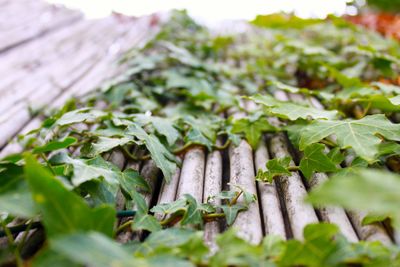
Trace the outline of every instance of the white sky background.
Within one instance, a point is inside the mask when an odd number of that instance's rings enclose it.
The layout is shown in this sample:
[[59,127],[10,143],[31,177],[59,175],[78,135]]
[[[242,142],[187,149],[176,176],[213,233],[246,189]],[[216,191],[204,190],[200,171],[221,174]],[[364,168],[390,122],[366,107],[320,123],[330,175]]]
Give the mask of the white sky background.
[[288,12],[292,12],[301,17],[312,17],[323,18],[328,14],[332,14],[340,15],[345,13],[354,14],[355,10],[346,8],[346,0],[47,0],[48,2],[62,4],[68,7],[82,10],[88,18],[100,18],[108,15],[113,11],[129,15],[138,16],[150,14],[159,11],[167,11],[173,9],[187,9],[190,15],[206,23],[211,23],[226,19],[252,19],[258,14],[268,14],[281,11]]

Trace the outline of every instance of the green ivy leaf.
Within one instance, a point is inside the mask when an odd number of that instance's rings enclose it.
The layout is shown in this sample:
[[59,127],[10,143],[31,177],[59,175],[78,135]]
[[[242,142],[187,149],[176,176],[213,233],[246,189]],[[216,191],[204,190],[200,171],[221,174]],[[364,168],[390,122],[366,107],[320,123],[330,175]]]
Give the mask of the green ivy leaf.
[[143,260],[136,259],[117,243],[111,239],[97,232],[79,233],[80,232],[72,234],[59,236],[51,239],[50,245],[55,251],[76,262],[84,265],[100,267],[119,266],[123,267],[146,266],[146,262]]
[[327,157],[336,165],[340,164],[345,158],[343,154],[341,152],[339,147],[335,147],[328,152]]
[[[285,252],[281,257],[281,264],[284,266],[335,266],[344,260],[348,255],[345,253],[338,253],[338,251],[346,251],[350,250],[349,243],[343,242],[343,238],[338,237],[339,228],[335,225],[326,223],[321,223],[317,224],[310,224],[305,227],[304,232],[304,244],[296,240],[292,240],[288,242]],[[322,248],[316,251],[315,248]]]
[[302,129],[299,145],[300,149],[303,150],[308,146],[325,138],[331,135],[336,135],[339,147],[343,149],[351,147],[356,153],[358,155],[369,161],[374,161],[378,151],[378,147],[382,140],[377,136],[378,134],[389,140],[400,141],[400,125],[391,123],[383,114],[373,115],[367,116],[359,120],[353,120],[349,119],[345,120],[319,121],[315,121]]
[[195,198],[194,199],[191,195],[185,194],[184,197],[185,198],[187,203],[187,207],[186,212],[185,212],[181,221],[181,225],[193,224],[194,225],[203,225],[202,209],[198,204]]
[[70,157],[64,153],[61,153],[51,158],[51,163],[65,163],[73,165],[73,174],[71,180],[73,185],[77,186],[88,181],[97,179],[104,178],[110,191],[116,193],[119,183],[121,176],[121,172],[118,167],[98,156],[94,158],[90,159],[75,159]]
[[323,152],[325,146],[321,144],[313,144],[306,147],[304,151],[304,154],[300,162],[299,168],[305,177],[309,179],[314,172],[331,172],[336,171],[337,168],[335,163]]
[[33,150],[33,153],[39,154],[37,153],[43,153],[57,150],[67,148],[77,142],[77,139],[73,137],[68,136],[62,140],[57,140],[49,142],[48,143],[44,145],[39,147],[35,147]]
[[0,165],[0,211],[27,218],[33,217],[37,214],[37,210],[35,206],[32,202],[32,195],[24,176],[23,168],[17,165],[9,163]]
[[213,142],[212,142],[207,138],[204,136],[202,132],[195,128],[191,128],[186,135],[184,139],[185,143],[192,143],[206,146],[209,151],[211,151],[212,150]]
[[61,182],[54,177],[42,166],[38,163],[32,155],[27,154],[25,157],[26,164],[24,168],[25,175],[32,193],[34,203],[37,209],[41,212],[44,224],[47,234],[51,237],[59,235],[73,233],[79,231],[90,231],[92,230],[101,232],[109,236],[112,236],[115,217],[115,210],[110,206],[101,206],[91,209],[84,201],[81,197],[65,188]]
[[286,157],[282,158],[276,158],[269,160],[266,164],[267,169],[266,171],[258,170],[256,177],[257,180],[265,181],[271,183],[276,176],[283,175],[289,175],[291,174],[288,168],[291,161],[291,157]]
[[155,116],[150,116],[139,114],[137,114],[135,120],[136,120],[143,125],[145,125],[151,123],[154,127],[158,133],[166,137],[167,140],[169,145],[172,146],[174,145],[180,136],[180,134],[178,130],[174,127],[174,124],[172,120],[168,118],[164,118]]
[[248,207],[244,205],[238,204],[234,204],[236,205],[221,205],[219,206],[222,210],[225,215],[227,225],[229,226],[232,225],[235,220],[236,219],[239,212],[247,210]]
[[151,134],[147,134],[142,128],[134,124],[133,124],[128,127],[127,135],[128,134],[132,135],[145,142],[145,144],[158,168],[160,168],[164,175],[165,180],[170,183],[172,176],[175,172],[177,166],[176,163],[177,160],[175,156],[161,143],[157,137]]
[[42,248],[34,258],[32,262],[32,266],[35,267],[50,267],[54,266],[63,267],[80,267],[80,264],[79,264],[74,261],[73,261],[66,256],[62,254],[61,254],[54,250],[49,248]]
[[337,117],[338,112],[333,110],[331,111],[320,110],[312,107],[303,106],[298,104],[295,104],[290,102],[280,101],[269,95],[262,95],[258,94],[248,98],[259,104],[261,104],[267,107],[267,111],[273,115],[275,115],[288,120],[294,121],[300,118],[305,119],[333,119]]
[[362,221],[362,225],[366,225],[371,224],[378,222],[382,222],[388,218],[388,216],[384,215],[377,215],[369,214],[363,218]]
[[179,211],[185,211],[186,209],[186,199],[182,198],[175,201],[168,203],[162,203],[155,206],[151,209],[151,212],[156,213],[168,215],[168,214],[172,214]]
[[86,156],[93,157],[94,157],[98,155],[111,150],[116,147],[123,146],[133,141],[132,138],[125,137],[121,138],[113,138],[100,136],[96,142],[91,144],[89,151]]
[[376,215],[393,217],[396,229],[400,229],[400,197],[398,193],[400,189],[400,176],[383,170],[361,169],[355,169],[351,172],[338,174],[311,192],[308,199],[311,203],[321,205],[339,205],[351,210],[357,210],[371,212]]
[[261,137],[263,133],[268,132],[274,131],[277,129],[270,125],[268,121],[265,117],[260,117],[258,113],[258,116],[254,116],[247,118],[238,119],[233,121],[233,125],[232,132],[235,133],[244,133],[247,140],[253,149],[256,149]]
[[123,171],[121,176],[119,179],[121,188],[123,189],[125,193],[129,195],[132,200],[134,192],[139,189],[146,192],[150,192],[151,190],[150,186],[148,184],[144,178],[142,177],[138,171],[128,168]]
[[98,119],[98,118],[106,116],[107,114],[101,111],[88,108],[80,108],[82,109],[77,109],[63,114],[55,123],[55,125],[63,126],[87,121],[92,121]]
[[143,255],[151,255],[158,252],[165,251],[171,249],[176,249],[180,247],[184,246],[190,242],[193,238],[197,236],[201,238],[203,237],[197,235],[200,233],[190,229],[184,228],[177,228],[169,228],[161,230],[162,231],[152,232],[148,237],[139,247],[136,254]]

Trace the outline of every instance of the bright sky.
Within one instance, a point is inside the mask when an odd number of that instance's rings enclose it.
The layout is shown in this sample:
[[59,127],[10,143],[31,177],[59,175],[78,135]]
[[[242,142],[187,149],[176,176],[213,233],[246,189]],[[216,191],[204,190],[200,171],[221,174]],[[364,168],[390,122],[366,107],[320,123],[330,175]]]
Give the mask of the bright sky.
[[181,9],[187,9],[191,15],[205,22],[214,22],[225,19],[252,19],[258,14],[267,14],[281,11],[292,12],[301,17],[317,17],[322,18],[331,13],[339,15],[346,13],[352,14],[356,10],[346,8],[346,0],[46,0],[49,2],[63,4],[68,7],[82,10],[88,18],[97,18],[107,16],[112,11],[114,11],[129,15],[138,16],[149,14],[159,11],[166,11],[174,8]]

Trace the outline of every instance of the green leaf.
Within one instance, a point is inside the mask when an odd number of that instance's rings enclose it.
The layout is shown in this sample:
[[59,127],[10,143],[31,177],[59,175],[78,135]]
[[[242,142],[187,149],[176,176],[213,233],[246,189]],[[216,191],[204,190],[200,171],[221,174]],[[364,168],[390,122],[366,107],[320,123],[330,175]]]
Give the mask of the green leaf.
[[105,160],[100,156],[90,159],[74,159],[63,153],[57,155],[51,159],[51,162],[56,163],[65,163],[73,165],[73,174],[71,179],[73,186],[78,186],[88,181],[93,180],[97,180],[101,178],[104,178],[110,191],[116,193],[119,183],[122,174],[118,167],[109,162]]
[[284,266],[336,266],[341,262],[345,261],[346,255],[345,251],[349,251],[349,243],[343,242],[342,238],[338,237],[339,228],[335,225],[326,223],[320,223],[318,224],[310,224],[305,227],[304,232],[304,243],[299,243],[298,241],[292,240],[287,243],[287,247],[283,255],[281,255],[281,264]]
[[0,212],[6,212],[10,214],[27,218],[35,216],[37,214],[37,210],[35,206],[32,202],[32,195],[30,191],[27,183],[25,179],[22,167],[14,164],[1,164],[0,167]]
[[[221,234],[216,237],[216,242],[218,246],[218,250],[215,254],[211,256],[210,261],[210,265],[214,267],[221,266],[249,266],[252,262],[255,266],[259,265],[263,257],[262,252],[263,252],[261,247],[249,243],[239,237],[238,236],[233,228],[229,228],[228,230]],[[265,264],[260,266],[270,266]]]
[[78,231],[86,231],[95,230],[111,236],[113,232],[113,227],[115,219],[115,210],[110,206],[101,206],[91,209],[84,201],[81,197],[66,189],[61,182],[54,177],[42,166],[38,163],[32,155],[27,154],[25,157],[26,164],[24,167],[25,175],[29,185],[37,209],[41,212],[44,224],[47,234],[51,237],[64,234],[72,233]]
[[127,135],[128,134],[132,135],[145,142],[146,147],[149,151],[153,160],[156,163],[157,167],[161,169],[167,182],[170,182],[172,176],[175,172],[177,166],[175,161],[177,160],[173,154],[161,143],[157,137],[151,134],[147,134],[144,130],[137,125],[133,124],[128,127]]
[[131,138],[126,137],[120,138],[116,138],[104,137],[100,136],[96,142],[91,144],[90,150],[88,154],[89,157],[94,157],[105,152],[109,151],[114,148],[116,147],[123,146],[133,141]]
[[269,258],[276,258],[280,257],[283,254],[286,247],[285,241],[283,240],[281,236],[273,235],[274,234],[269,234],[268,236],[267,234],[263,240],[262,245],[264,252],[265,256]]
[[121,176],[119,179],[120,185],[124,192],[128,194],[129,195],[131,199],[133,199],[133,195],[136,190],[139,189],[146,192],[150,192],[151,190],[150,186],[149,185],[146,181],[140,174],[138,171],[128,168],[123,171]]
[[345,120],[319,121],[315,121],[302,129],[299,145],[300,149],[303,150],[312,143],[316,143],[325,138],[332,135],[336,136],[339,147],[343,149],[351,147],[356,153],[358,155],[369,161],[373,161],[378,152],[378,147],[382,140],[376,135],[380,135],[386,138],[387,140],[400,141],[400,125],[391,123],[383,114],[373,115],[367,116],[359,120],[353,120],[349,119]]
[[34,258],[32,264],[33,267],[51,267],[55,266],[60,267],[80,267],[80,265],[76,263],[67,257],[49,248],[41,249],[38,254]]
[[179,211],[185,211],[186,209],[186,200],[187,199],[181,198],[177,200],[169,203],[162,203],[155,206],[151,209],[151,212],[156,213],[168,215],[168,214],[172,214]]
[[135,191],[132,192],[133,200],[136,206],[137,211],[136,212],[132,225],[132,229],[135,230],[147,230],[151,232],[161,230],[161,226],[157,219],[151,215],[148,214],[149,209],[147,205],[145,200],[142,195]]
[[238,120],[233,120],[233,124],[232,133],[244,133],[247,140],[253,149],[256,149],[262,135],[265,132],[275,131],[277,129],[270,125],[268,121],[265,117],[256,116],[256,117],[243,118]]
[[66,113],[61,116],[55,123],[55,125],[63,126],[66,125],[78,123],[88,121],[92,121],[97,119],[106,115],[107,114],[101,111],[88,108],[80,108],[82,109],[77,109]]
[[132,225],[132,230],[136,231],[137,230],[146,230],[150,232],[153,232],[158,231],[162,229],[162,227],[158,220],[153,216],[148,214],[138,214],[136,215],[135,216]]
[[34,148],[33,151],[33,153],[43,153],[57,150],[66,148],[76,143],[77,141],[77,139],[69,136],[61,140],[52,141],[42,146]]
[[285,175],[289,175],[291,174],[289,170],[288,169],[291,159],[290,157],[285,157],[283,158],[276,158],[269,160],[266,164],[267,169],[266,171],[258,170],[256,177],[257,180],[265,181],[271,183],[276,176]]
[[[277,81],[272,81],[268,84],[272,85],[277,88],[281,90],[286,91],[292,93],[299,93],[301,89],[300,88],[285,84],[281,82]],[[303,89],[308,90],[308,89],[303,88]]]
[[357,77],[351,77],[347,75],[335,68],[326,64],[325,65],[325,66],[328,70],[330,72],[330,76],[335,79],[339,84],[345,88],[352,87],[358,88],[363,87],[363,84],[361,80]]
[[365,225],[372,224],[378,222],[382,222],[388,218],[386,215],[377,215],[369,214],[363,218],[361,223],[363,224],[361,225]]
[[190,195],[185,193],[184,198],[185,198],[187,203],[187,207],[186,212],[185,212],[181,221],[181,225],[193,224],[194,225],[201,225],[203,224],[202,211],[201,207],[198,204],[196,200]]
[[222,210],[225,215],[227,225],[229,226],[232,225],[237,217],[237,216],[240,211],[244,211],[247,210],[248,207],[244,205],[238,204],[234,204],[236,205],[223,205],[219,206]]
[[186,135],[184,139],[185,143],[192,143],[206,146],[209,151],[211,151],[212,150],[213,142],[212,142],[207,138],[206,138],[202,132],[197,129],[193,128],[191,128]]
[[311,107],[304,106],[296,104],[289,102],[280,101],[271,96],[267,95],[263,95],[258,94],[248,98],[259,104],[261,104],[267,107],[268,112],[274,115],[278,116],[282,118],[287,119],[294,121],[300,118],[305,119],[333,119],[337,117],[337,111],[329,111],[321,110]]
[[222,124],[221,123],[221,118],[215,115],[209,114],[210,113],[206,113],[195,117],[191,115],[187,115],[183,116],[183,122],[191,127],[191,128],[201,132],[206,138],[213,142],[215,142],[216,136],[216,132],[218,129],[218,125]]
[[386,142],[379,144],[378,151],[378,156],[389,155],[399,155],[400,153],[400,144],[399,144],[395,142]]
[[341,153],[340,148],[336,147],[335,147],[328,152],[327,157],[336,165],[341,163],[345,158],[343,154]]
[[175,173],[177,165],[175,164],[176,159],[174,155],[162,145],[158,139],[158,138],[153,135],[149,135],[145,140],[146,146],[150,153],[153,159],[157,166],[158,167],[160,168],[164,175],[165,181],[170,182],[174,173]]
[[304,154],[300,162],[299,168],[305,177],[309,179],[314,172],[332,172],[337,170],[336,165],[323,151],[325,146],[321,144],[313,144],[306,147],[304,151]]
[[162,248],[167,248],[165,249],[181,246],[185,244],[191,240],[196,233],[194,230],[182,228],[167,228],[156,232],[152,232],[144,242],[140,246],[138,250],[139,252],[149,254],[158,250]]
[[393,217],[396,229],[400,229],[400,196],[398,193],[400,189],[400,176],[386,171],[367,169],[354,169],[353,171],[343,174],[338,174],[311,192],[308,199],[311,203],[321,205],[340,205],[347,209],[371,212],[376,215]]
[[174,123],[171,119],[153,116],[142,115],[140,115],[142,114],[136,115],[136,120],[137,120],[142,124],[144,125],[150,123],[152,124],[158,133],[166,137],[167,141],[170,146],[174,145],[180,136],[180,134],[178,130],[174,127]]
[[138,266],[146,266],[146,262],[143,260],[136,259],[126,251],[116,242],[99,233],[94,232],[78,233],[80,232],[72,234],[59,236],[51,239],[50,244],[55,251],[63,255],[69,259],[86,266],[106,267],[113,266],[129,267]]

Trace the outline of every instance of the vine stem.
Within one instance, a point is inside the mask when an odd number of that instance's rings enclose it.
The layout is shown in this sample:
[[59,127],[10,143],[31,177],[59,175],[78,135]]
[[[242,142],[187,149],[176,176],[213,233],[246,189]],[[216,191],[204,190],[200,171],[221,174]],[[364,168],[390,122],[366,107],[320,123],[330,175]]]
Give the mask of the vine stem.
[[319,142],[326,145],[328,145],[326,146],[333,148],[331,147],[336,147],[337,145],[333,142],[331,140],[325,139],[323,139]]
[[229,204],[229,206],[235,205],[237,202],[239,197],[242,195],[243,191],[241,191],[236,194],[236,195]]
[[299,166],[289,166],[287,169],[287,170],[292,172],[297,171],[301,170],[300,169]]
[[223,150],[227,148],[231,143],[231,140],[227,140],[222,146],[214,145],[214,148],[217,150]]
[[119,233],[127,227],[131,225],[133,222],[133,220],[129,220],[127,221],[118,227],[115,233],[116,234],[118,234]]
[[151,156],[150,155],[146,155],[139,157],[137,157],[130,152],[126,147],[122,146],[120,146],[124,154],[131,159],[135,161],[140,161],[150,159]]

